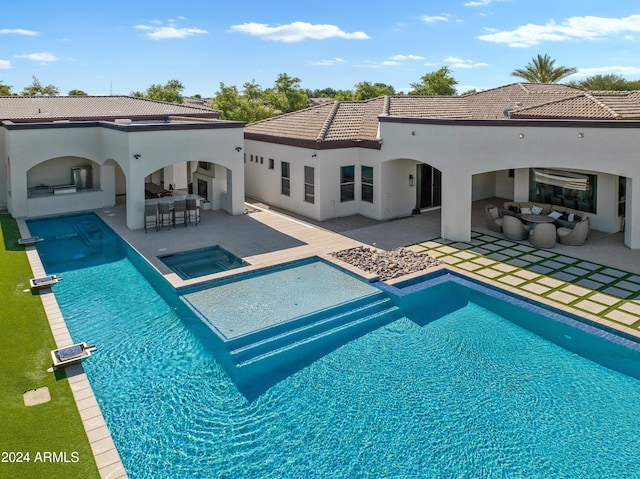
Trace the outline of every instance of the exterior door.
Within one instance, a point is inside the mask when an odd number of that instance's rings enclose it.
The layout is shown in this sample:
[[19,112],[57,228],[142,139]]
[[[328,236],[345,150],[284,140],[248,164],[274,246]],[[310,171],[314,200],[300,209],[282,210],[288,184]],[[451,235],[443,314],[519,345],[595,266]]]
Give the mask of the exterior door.
[[417,186],[416,190],[417,196],[417,205],[420,210],[430,208],[441,206],[441,173],[438,169],[426,164],[417,164]]

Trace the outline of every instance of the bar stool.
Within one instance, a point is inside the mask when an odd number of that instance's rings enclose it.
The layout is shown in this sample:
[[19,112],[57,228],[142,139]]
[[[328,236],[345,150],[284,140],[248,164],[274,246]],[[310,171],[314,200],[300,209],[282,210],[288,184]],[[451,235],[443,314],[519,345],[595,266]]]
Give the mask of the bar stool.
[[166,202],[160,202],[158,204],[159,226],[161,227],[167,224],[171,229],[172,221],[172,214],[171,207],[170,203]]
[[173,219],[174,228],[179,219],[186,228],[187,225],[187,219],[186,200],[177,200],[174,202]]
[[156,204],[145,204],[145,223],[144,228],[146,233],[149,226],[154,227],[158,232],[158,210]]
[[186,199],[187,220],[190,224],[191,220],[195,221],[196,227],[200,220],[200,209],[196,199]]

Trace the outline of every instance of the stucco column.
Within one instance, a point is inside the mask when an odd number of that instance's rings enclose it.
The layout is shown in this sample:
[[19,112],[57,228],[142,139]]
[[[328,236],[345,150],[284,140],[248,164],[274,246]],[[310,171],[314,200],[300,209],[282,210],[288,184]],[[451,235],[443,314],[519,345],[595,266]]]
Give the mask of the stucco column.
[[441,234],[443,238],[456,241],[471,241],[471,235],[472,187],[472,176],[461,168],[456,169],[458,170],[453,169],[442,172],[442,196],[441,219]]
[[144,228],[144,213],[145,201],[144,180],[144,176],[136,173],[135,169],[130,169],[126,179],[126,212],[127,216],[126,221],[127,227],[132,230]]
[[[626,246],[632,249],[640,249],[640,179],[631,178],[627,177],[626,182],[626,204],[625,221],[624,242]],[[638,181],[638,185],[634,184]]]
[[27,170],[23,168],[18,161],[12,160],[10,172],[9,183],[10,197],[7,206],[8,210],[14,218],[28,217],[28,202],[27,179]]
[[519,202],[525,202],[529,201],[529,193],[530,175],[529,168],[520,168],[514,170],[514,201]]
[[226,210],[233,215],[243,214],[244,210],[244,185],[243,181],[244,177],[242,174],[233,175],[233,170],[227,168],[227,199],[228,205],[222,206],[229,209]]

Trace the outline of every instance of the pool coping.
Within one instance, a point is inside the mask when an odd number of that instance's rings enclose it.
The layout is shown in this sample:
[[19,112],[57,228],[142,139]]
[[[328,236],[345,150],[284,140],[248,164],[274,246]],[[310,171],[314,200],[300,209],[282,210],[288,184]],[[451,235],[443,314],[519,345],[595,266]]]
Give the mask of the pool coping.
[[[81,363],[64,368],[77,407],[101,478],[106,479],[126,479],[128,476],[95,396],[92,388]],[[39,295],[49,323],[57,348],[64,348],[74,344],[60,309],[54,293],[50,287],[40,289]],[[33,273],[37,278],[46,274],[35,245],[25,246],[25,251]],[[29,232],[25,219],[16,219],[22,237],[28,236]]]

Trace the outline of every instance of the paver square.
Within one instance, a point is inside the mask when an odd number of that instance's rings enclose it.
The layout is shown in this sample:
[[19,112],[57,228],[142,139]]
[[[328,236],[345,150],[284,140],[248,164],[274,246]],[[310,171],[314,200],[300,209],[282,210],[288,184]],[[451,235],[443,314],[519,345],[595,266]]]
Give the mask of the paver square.
[[480,268],[482,268],[482,266],[471,262],[462,262],[456,265],[459,268],[469,271],[474,271]]
[[576,298],[578,297],[559,291],[555,291],[550,293],[547,297],[563,304],[569,304],[573,301],[579,298]]
[[456,252],[459,251],[458,249],[450,247],[451,246],[442,246],[438,248],[437,249],[437,250],[446,254],[451,254]]
[[625,276],[627,274],[626,272],[610,268],[606,268],[602,270],[601,269],[600,273],[604,274],[618,278]]
[[494,242],[499,240],[499,238],[487,235],[481,235],[476,238],[476,239],[488,242]]
[[495,278],[502,275],[503,273],[499,271],[490,268],[487,268],[476,271],[477,274],[490,278]]
[[559,269],[565,267],[566,265],[560,262],[555,261],[555,257],[554,260],[547,260],[539,264],[552,269]]
[[501,240],[494,243],[506,248],[517,246],[516,245],[518,244],[513,242],[505,240]]
[[624,324],[628,326],[640,320],[640,317],[636,316],[617,310],[613,310],[606,314],[605,316],[610,319]]
[[574,285],[567,285],[566,287],[562,288],[562,291],[579,296],[586,296],[586,295],[591,293],[592,291],[591,290]]
[[519,251],[527,253],[533,251],[535,251],[535,248],[529,246],[523,245],[519,245],[513,248],[514,249],[519,250]]
[[495,251],[503,249],[503,248],[498,245],[490,243],[489,244],[485,244],[482,246],[483,248],[491,251]]
[[553,289],[557,288],[565,284],[565,282],[563,281],[559,281],[559,280],[547,277],[544,277],[536,281],[537,283],[542,284]]
[[497,262],[489,258],[483,257],[477,257],[472,260],[472,261],[476,263],[484,266],[488,266],[493,264]]
[[554,271],[550,268],[548,268],[541,265],[533,265],[528,268],[529,270],[542,274],[546,274],[552,271]]
[[573,305],[576,307],[592,313],[596,315],[607,309],[607,306],[588,300],[583,300]]
[[636,275],[634,275],[627,277],[626,280],[629,281],[636,283],[638,283],[639,286],[640,284],[640,276]]
[[469,249],[472,245],[468,243],[462,242],[458,242],[450,244],[450,246],[458,249],[463,250]]
[[594,290],[598,290],[604,287],[605,285],[587,278],[583,278],[575,282],[577,284],[584,287]]
[[614,297],[600,293],[595,293],[589,297],[590,300],[610,306],[619,302],[620,302],[620,298]]
[[572,275],[563,271],[560,271],[549,274],[553,277],[567,282],[571,282],[577,278],[575,275]]
[[526,279],[511,275],[507,275],[509,276],[503,276],[497,280],[504,283],[515,287],[527,281]]
[[540,257],[532,254],[528,254],[520,257],[520,259],[531,262],[531,263],[535,263],[543,260],[544,259]]
[[565,264],[570,264],[574,263],[578,261],[578,259],[566,256],[559,255],[554,258],[554,262],[555,261],[561,262]]
[[503,263],[499,263],[494,265],[493,264],[492,268],[507,273],[511,272],[517,269],[517,268],[508,264]]
[[476,258],[478,255],[474,253],[466,251],[460,251],[458,252],[453,254],[453,256],[463,259],[467,260],[469,259]]
[[514,274],[528,280],[532,280],[539,277],[540,275],[536,273],[526,270],[520,270],[513,273]]
[[596,273],[588,276],[588,279],[599,282],[604,284],[609,283],[615,280],[615,279],[610,276],[604,275],[600,273]]
[[638,284],[625,280],[624,280],[615,284],[615,286],[621,288],[634,292],[636,292],[640,291],[640,284]]
[[635,315],[640,316],[640,304],[633,303],[629,302],[626,302],[617,308],[623,310]]
[[546,258],[550,258],[557,255],[556,254],[556,253],[550,251],[542,250],[536,250],[535,253],[537,255]]
[[528,267],[531,263],[524,261],[517,258],[513,258],[508,260],[507,259],[506,263],[518,267]]
[[542,285],[535,283],[530,283],[523,286],[522,285],[522,289],[533,293],[538,295],[542,295],[550,291],[550,288],[548,288]]
[[584,269],[589,269],[587,270],[593,271],[597,270],[603,266],[592,263],[583,261],[576,265]]
[[609,287],[603,290],[602,291],[602,292],[625,299],[633,295],[633,293],[626,290],[614,287]]
[[516,256],[518,256],[522,253],[518,251],[513,249],[503,249],[501,252],[502,254],[513,257]]
[[577,276],[582,276],[590,272],[589,271],[589,270],[584,269],[573,266],[572,267],[566,268],[564,271],[568,273],[573,274]]
[[480,255],[485,255],[491,252],[491,251],[484,248],[484,247],[475,246],[469,250],[467,250]]

